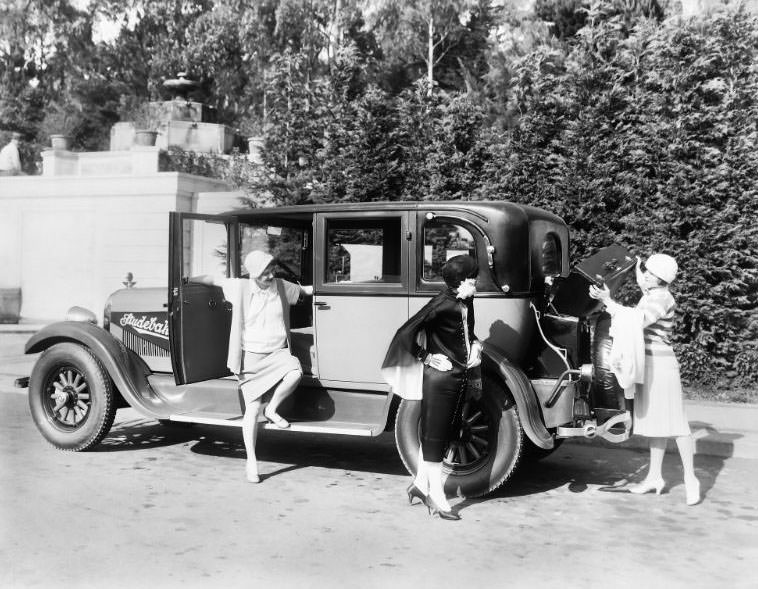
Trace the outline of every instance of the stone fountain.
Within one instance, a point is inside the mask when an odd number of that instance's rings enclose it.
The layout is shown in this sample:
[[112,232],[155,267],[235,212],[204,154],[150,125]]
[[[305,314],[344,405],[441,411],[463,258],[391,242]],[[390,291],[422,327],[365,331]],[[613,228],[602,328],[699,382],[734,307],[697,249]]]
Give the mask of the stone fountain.
[[[155,146],[161,149],[177,147],[187,151],[206,153],[230,153],[234,143],[234,132],[231,128],[217,123],[216,109],[206,104],[192,100],[189,94],[199,87],[199,82],[189,79],[187,72],[180,72],[176,78],[164,80],[163,85],[172,95],[171,100],[151,102],[151,106],[161,122],[158,128],[158,134]],[[124,121],[115,124],[111,130],[110,150],[115,151],[132,149],[135,127],[133,122]]]

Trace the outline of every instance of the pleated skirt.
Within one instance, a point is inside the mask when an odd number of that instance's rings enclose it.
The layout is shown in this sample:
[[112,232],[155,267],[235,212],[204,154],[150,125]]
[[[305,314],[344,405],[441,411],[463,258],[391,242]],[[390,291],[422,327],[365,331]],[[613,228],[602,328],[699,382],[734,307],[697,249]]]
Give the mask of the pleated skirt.
[[248,404],[260,398],[267,392],[278,384],[289,371],[299,371],[302,375],[302,369],[299,360],[290,353],[287,347],[268,354],[262,354],[245,351],[243,357],[243,364],[242,371],[239,375],[239,381],[245,403]]
[[638,385],[634,399],[634,421],[633,430],[634,434],[649,437],[673,437],[690,435],[690,429],[684,406],[679,364],[673,352],[663,355],[645,355],[645,377],[643,385]]

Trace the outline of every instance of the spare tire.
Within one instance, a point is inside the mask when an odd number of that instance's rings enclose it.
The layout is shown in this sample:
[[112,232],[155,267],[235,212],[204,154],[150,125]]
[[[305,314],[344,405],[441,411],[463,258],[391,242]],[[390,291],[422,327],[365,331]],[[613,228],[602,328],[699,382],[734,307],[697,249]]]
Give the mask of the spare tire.
[[591,388],[591,398],[593,408],[615,409],[620,410],[625,408],[624,393],[611,369],[609,358],[612,344],[612,339],[609,334],[611,319],[610,315],[604,312],[598,316],[594,329],[591,358],[594,370],[594,376]]

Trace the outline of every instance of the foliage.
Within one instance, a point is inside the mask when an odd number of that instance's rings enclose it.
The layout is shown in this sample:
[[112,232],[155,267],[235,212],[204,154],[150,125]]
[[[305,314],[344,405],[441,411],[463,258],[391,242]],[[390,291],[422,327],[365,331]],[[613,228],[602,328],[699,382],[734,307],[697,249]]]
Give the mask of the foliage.
[[572,40],[587,23],[589,18],[595,21],[616,18],[617,23],[621,23],[625,29],[632,28],[640,19],[652,18],[660,21],[663,17],[668,4],[667,0],[536,0],[534,9],[537,17],[548,23],[554,35],[562,40]]
[[40,140],[44,141],[51,135],[58,134],[68,136],[74,135],[77,131],[81,123],[82,119],[81,113],[74,105],[70,104],[54,102],[49,102],[46,108],[46,112],[39,126]]
[[535,13],[541,20],[549,22],[553,33],[560,39],[564,39],[572,37],[585,25],[586,19],[586,10],[589,3],[585,0],[536,0],[535,5]]
[[[714,387],[758,382],[758,235],[756,226],[758,159],[758,22],[738,10],[685,20],[674,17],[675,0],[584,0],[397,2],[365,2],[357,0],[92,0],[90,14],[75,9],[73,0],[33,1],[0,7],[0,128],[38,136],[49,103],[72,106],[80,118],[75,135],[79,148],[102,149],[107,145],[109,126],[118,118],[121,95],[143,103],[163,97],[162,81],[183,70],[202,83],[196,96],[218,107],[219,122],[265,135],[264,167],[240,155],[210,156],[172,150],[163,156],[163,168],[221,178],[247,192],[252,203],[285,204],[387,200],[506,199],[540,206],[561,215],[571,226],[573,261],[615,241],[642,255],[665,250],[678,258],[682,272],[673,289],[680,309],[675,343],[685,378]],[[91,29],[100,15],[121,25],[115,39],[95,43]],[[633,284],[623,291],[626,302],[633,303],[637,294]]]
[[243,198],[248,205],[255,206],[266,204],[271,204],[271,196],[267,192],[270,179],[266,174],[266,170],[259,165],[249,161],[247,157],[236,152],[230,155],[220,155],[185,151],[178,147],[173,146],[160,154],[160,171],[173,171],[223,180],[232,188],[243,192]]
[[[482,194],[500,193],[512,200],[543,206],[563,216],[572,228],[572,260],[611,242],[619,242],[643,256],[659,250],[674,254],[680,262],[680,279],[673,285],[679,308],[676,342],[685,376],[701,380],[716,374],[720,379],[758,378],[743,349],[754,349],[758,333],[754,314],[758,303],[758,231],[753,220],[758,212],[758,193],[754,182],[758,169],[755,122],[758,111],[758,27],[755,20],[740,12],[661,26],[644,21],[626,37],[619,18],[592,23],[579,32],[577,43],[565,57],[543,48],[523,58],[517,66],[516,105],[523,114],[519,126],[498,149],[488,168]],[[734,364],[739,354],[742,359],[739,375]]]
[[448,0],[414,1],[385,0],[376,3],[371,22],[373,28],[393,72],[390,89],[396,91],[422,76],[426,75],[429,93],[435,85],[447,89],[465,87],[466,82],[473,80],[485,71],[484,57],[487,36],[492,22],[490,3],[476,0]]
[[122,121],[128,121],[133,122],[136,130],[156,131],[162,123],[161,110],[160,106],[135,97],[126,96],[122,96],[120,101],[119,116]]

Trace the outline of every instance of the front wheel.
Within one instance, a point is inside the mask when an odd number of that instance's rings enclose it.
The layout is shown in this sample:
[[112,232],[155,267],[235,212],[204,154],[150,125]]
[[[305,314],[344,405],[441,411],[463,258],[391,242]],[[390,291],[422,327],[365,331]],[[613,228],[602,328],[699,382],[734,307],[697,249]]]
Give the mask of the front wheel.
[[94,355],[86,347],[72,343],[60,343],[49,348],[39,358],[32,371],[29,387],[29,404],[33,420],[45,439],[55,447],[63,450],[78,451],[88,450],[101,441],[111,428],[116,412],[115,397],[109,375]]
[[[450,443],[443,460],[443,472],[447,475],[445,489],[448,495],[467,497],[477,497],[492,492],[505,482],[515,471],[525,447],[523,431],[515,403],[510,393],[495,379],[485,374],[483,381],[483,393],[480,400],[468,399],[462,404],[460,426],[455,437]],[[417,471],[420,440],[421,401],[402,400],[398,409],[395,427],[396,444],[403,463],[412,475]]]

